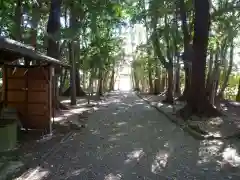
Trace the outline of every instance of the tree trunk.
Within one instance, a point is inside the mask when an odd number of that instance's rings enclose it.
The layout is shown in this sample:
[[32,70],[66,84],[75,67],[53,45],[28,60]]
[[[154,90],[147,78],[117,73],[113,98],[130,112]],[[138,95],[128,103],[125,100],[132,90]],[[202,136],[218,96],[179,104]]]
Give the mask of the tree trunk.
[[76,66],[74,54],[74,46],[73,42],[69,42],[69,59],[71,63],[70,76],[70,93],[71,105],[76,105],[76,81],[77,83],[76,78]]
[[220,75],[220,65],[218,53],[216,53],[215,58],[215,63],[214,68],[211,79],[211,83],[209,88],[210,88],[207,93],[207,95],[210,91],[209,97],[209,100],[212,105],[216,104],[215,103],[215,99],[218,87],[218,83]]
[[180,96],[181,92],[180,85],[180,70],[179,57],[177,57],[176,67],[175,76],[175,80],[176,78],[175,83],[175,94],[176,96]]
[[215,115],[219,115],[218,111],[209,103],[206,97],[205,84],[205,78],[206,60],[206,56],[208,44],[208,39],[210,23],[209,2],[208,0],[203,0],[201,1],[195,1],[194,4],[195,13],[194,26],[194,34],[193,43],[194,57],[192,61],[192,69],[191,84],[188,97],[187,95],[187,104],[184,108],[180,110],[180,115],[185,119],[186,119],[193,114],[200,116],[206,115],[207,116]]
[[185,84],[183,94],[182,96],[177,99],[180,101],[185,101],[187,97],[189,91],[190,81],[190,67],[191,69],[190,64],[192,57],[190,56],[194,55],[190,52],[190,39],[191,39],[188,26],[187,21],[186,9],[184,0],[180,0],[179,3],[180,14],[180,18],[182,23],[182,26],[181,26],[184,36],[184,51],[183,58],[184,64],[185,80]]
[[[152,73],[151,67],[149,67],[148,70],[148,74],[149,88],[149,92],[150,94],[153,93],[153,86]],[[148,63],[149,63],[149,62],[148,61]]]
[[64,69],[64,73],[62,73],[60,81],[59,94],[62,95],[66,80],[67,76],[67,69]]
[[160,94],[160,75],[158,65],[158,63],[155,68],[155,72],[154,87],[154,94],[156,95]]
[[238,91],[236,98],[236,101],[240,102],[240,80],[239,78]]
[[140,82],[137,75],[135,68],[133,71],[134,77],[134,90],[136,91],[140,91]]
[[97,92],[98,96],[103,96],[103,74],[102,69],[99,69],[98,83],[98,87]]
[[16,0],[15,12],[14,19],[14,26],[12,34],[13,38],[14,39],[18,41],[22,41],[22,1],[20,0]]
[[171,63],[167,69],[167,76],[168,74],[167,83],[168,85],[166,95],[166,99],[162,101],[165,103],[173,104],[174,103],[173,92],[173,65],[172,67]]
[[165,91],[166,81],[166,75],[164,69],[162,69],[161,76],[161,86],[160,91],[163,92]]
[[83,71],[82,79],[83,89],[86,90],[86,73],[87,72]]
[[109,91],[113,91],[114,89],[114,81],[115,73],[114,66],[111,73],[109,88]]
[[227,86],[228,80],[229,82],[229,77],[232,71],[233,61],[233,56],[234,48],[233,39],[231,40],[230,53],[230,57],[228,69],[226,75],[222,86],[220,91],[218,95],[218,99],[223,99],[224,97],[224,92]]
[[109,71],[107,71],[104,73],[103,82],[103,90],[105,93],[108,89],[108,79]]
[[[61,1],[62,0],[51,0],[51,3],[49,16],[47,25],[48,41],[47,55],[53,58],[58,59],[59,59],[59,46],[58,42],[53,39],[53,36],[59,31],[60,27],[61,6]],[[57,79],[58,79],[57,77],[59,73],[59,67],[55,67],[55,71],[53,79],[53,87],[55,87],[55,90],[53,91],[52,100],[53,100],[52,104],[54,108],[59,109],[61,106],[59,101],[58,100],[58,94],[56,93],[56,89],[58,86]]]
[[213,67],[213,52],[210,51],[210,55],[208,67],[208,72],[206,86],[206,96],[209,98],[211,90],[212,75]]

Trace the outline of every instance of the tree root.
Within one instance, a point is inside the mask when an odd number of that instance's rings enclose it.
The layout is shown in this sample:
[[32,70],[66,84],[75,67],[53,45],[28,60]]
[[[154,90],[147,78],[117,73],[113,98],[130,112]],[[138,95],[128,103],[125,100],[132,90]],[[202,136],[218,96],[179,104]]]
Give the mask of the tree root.
[[176,100],[177,101],[183,102],[186,101],[187,98],[186,95],[182,94],[184,95],[179,96]]
[[218,117],[223,115],[220,111],[213,107],[210,103],[206,102],[204,104],[200,106],[201,105],[197,106],[198,105],[191,106],[188,104],[177,112],[177,116],[181,117],[182,119],[187,120],[193,115],[195,115],[199,117],[209,117],[207,118],[214,117]]
[[162,100],[162,103],[173,105],[174,103],[174,99],[169,98],[165,98],[167,99]]

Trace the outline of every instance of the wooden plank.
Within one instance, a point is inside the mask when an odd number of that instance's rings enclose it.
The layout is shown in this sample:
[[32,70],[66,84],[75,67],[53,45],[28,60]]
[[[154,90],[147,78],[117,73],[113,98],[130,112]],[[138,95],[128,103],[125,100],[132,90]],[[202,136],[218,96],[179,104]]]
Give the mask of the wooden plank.
[[8,102],[8,106],[7,104],[8,107],[16,108],[19,113],[21,114],[25,114],[26,113],[26,109],[25,108],[22,104],[22,102],[20,103]]
[[47,104],[48,103],[48,99],[47,92],[33,92],[29,91],[28,94],[28,102],[30,103],[32,102],[45,103]]
[[7,94],[7,102],[11,101],[24,102],[26,98],[26,92],[24,91],[8,91]]
[[52,86],[53,82],[52,84],[52,71],[54,71],[53,67],[51,66],[49,66],[48,71],[48,75],[47,77],[49,81],[48,86],[48,103],[49,113],[46,115],[48,115],[47,117],[49,120],[49,132],[52,133],[52,124],[55,122],[52,122],[51,118],[55,115],[53,111],[52,98],[52,90],[53,92]]
[[28,70],[25,68],[7,68],[8,79],[9,78],[23,78],[24,80],[25,76],[25,72]]
[[46,80],[29,80],[29,82],[28,87],[29,91],[48,91],[48,85]]
[[47,104],[28,104],[28,112],[29,116],[41,115],[45,116],[44,115],[48,114],[49,109],[48,108]]
[[23,79],[8,79],[8,87],[7,88],[8,90],[12,89],[16,89],[23,90],[21,89],[25,88],[25,80]]
[[[8,103],[20,104],[24,105],[24,102],[26,101],[16,101],[12,100],[14,101],[8,101]],[[37,104],[44,105],[47,103],[45,102],[41,102],[31,101],[33,102],[29,102],[27,103],[31,105],[32,104]]]
[[44,72],[44,73],[48,74],[47,69],[42,67],[36,67],[38,68],[29,69],[28,73],[29,73],[28,79],[29,77],[29,79],[40,80],[46,80],[45,75],[44,77],[43,70]]
[[[27,91],[23,89],[25,88],[17,89],[19,88],[14,88],[16,89],[6,89],[9,91],[15,91],[13,92],[20,91]],[[34,89],[36,90],[31,90],[31,92],[36,92],[37,93],[42,92],[46,92],[46,90],[38,89]]]

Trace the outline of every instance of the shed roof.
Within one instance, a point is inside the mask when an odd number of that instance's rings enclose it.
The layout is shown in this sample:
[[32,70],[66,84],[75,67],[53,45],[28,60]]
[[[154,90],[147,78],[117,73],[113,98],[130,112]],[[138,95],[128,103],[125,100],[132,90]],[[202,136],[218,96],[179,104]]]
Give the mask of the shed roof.
[[42,62],[46,62],[46,63],[62,65],[64,66],[68,66],[67,64],[60,61],[54,58],[52,58],[36,51],[34,49],[32,46],[29,46],[14,40],[3,37],[0,37],[0,63],[9,62],[11,62],[19,58],[25,58],[30,60],[34,60]]

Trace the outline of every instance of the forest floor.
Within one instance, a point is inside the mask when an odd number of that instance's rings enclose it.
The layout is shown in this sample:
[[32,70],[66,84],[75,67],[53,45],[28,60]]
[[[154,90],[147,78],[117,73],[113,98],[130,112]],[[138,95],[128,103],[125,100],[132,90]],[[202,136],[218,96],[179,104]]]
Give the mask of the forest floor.
[[54,122],[52,135],[45,136],[40,132],[36,131],[32,131],[21,134],[21,138],[18,143],[17,148],[11,151],[0,153],[0,180],[5,180],[8,176],[10,180],[12,175],[22,171],[27,168],[26,166],[29,162],[34,163],[34,162],[42,160],[58,148],[58,146],[71,136],[75,131],[79,131],[85,123],[87,116],[95,110],[100,102],[100,98],[94,96],[90,98],[90,105],[88,105],[87,97],[81,97],[77,98],[77,106],[70,106],[70,102],[69,98],[65,97],[60,97],[60,101],[69,109],[54,112],[54,116],[53,120]]
[[184,131],[178,126],[170,121],[164,114],[160,113],[154,108],[138,97],[133,93],[128,93],[114,92],[98,107],[99,109],[88,115],[86,128],[81,131],[74,131],[70,137],[65,139],[57,149],[41,161],[27,165],[29,169],[16,179],[21,180],[33,180],[37,179],[46,180],[61,180],[65,179],[72,180],[91,180],[135,180],[139,179],[154,180],[186,180],[198,179],[225,180],[229,179],[238,180],[240,177],[240,156],[238,153],[240,146],[239,142],[222,139],[216,140],[197,140]]
[[184,126],[188,126],[188,130],[194,135],[194,137],[202,139],[207,138],[213,138],[217,139],[226,138],[240,138],[240,103],[232,101],[225,100],[221,102],[221,108],[223,113],[223,117],[207,118],[201,118],[193,116],[188,120],[184,121],[176,116],[176,111],[184,107],[185,103],[181,102],[177,102],[173,105],[165,104],[161,102],[165,99],[165,95],[152,95],[144,93],[138,94],[138,95],[150,104],[155,107],[161,112],[167,115],[166,116],[180,125]]

